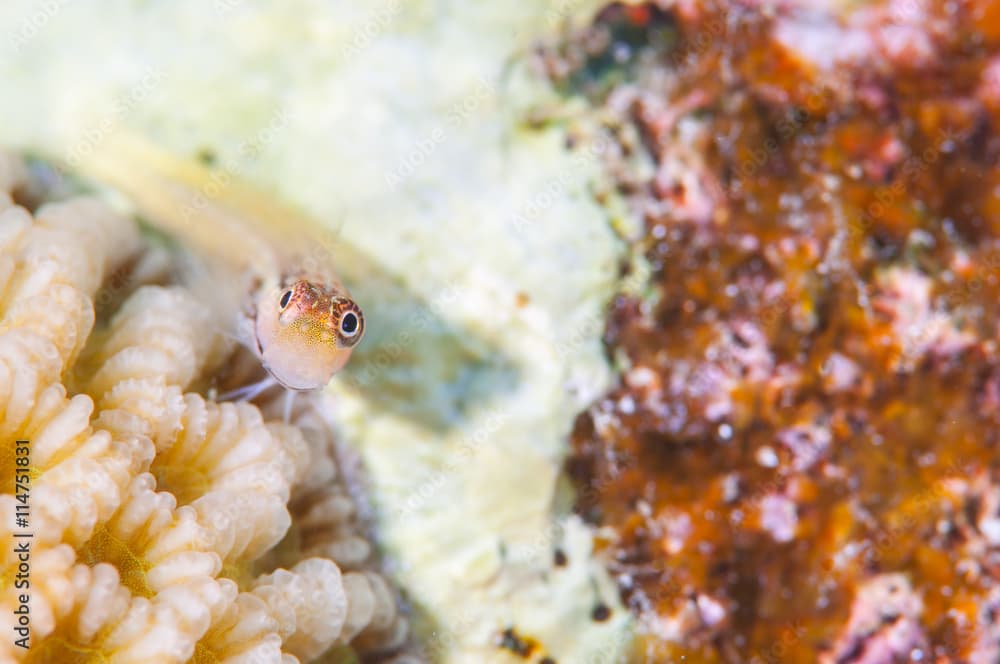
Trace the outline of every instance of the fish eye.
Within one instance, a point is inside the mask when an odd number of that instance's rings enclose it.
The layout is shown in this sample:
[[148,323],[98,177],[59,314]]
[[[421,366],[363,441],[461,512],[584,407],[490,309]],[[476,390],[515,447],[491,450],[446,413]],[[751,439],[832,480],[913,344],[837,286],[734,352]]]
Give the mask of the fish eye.
[[292,291],[287,289],[280,298],[279,305],[282,310],[288,306],[290,299],[292,295]]
[[349,338],[354,336],[357,334],[359,327],[359,321],[357,315],[352,312],[346,312],[342,318],[340,324],[340,331],[344,336]]

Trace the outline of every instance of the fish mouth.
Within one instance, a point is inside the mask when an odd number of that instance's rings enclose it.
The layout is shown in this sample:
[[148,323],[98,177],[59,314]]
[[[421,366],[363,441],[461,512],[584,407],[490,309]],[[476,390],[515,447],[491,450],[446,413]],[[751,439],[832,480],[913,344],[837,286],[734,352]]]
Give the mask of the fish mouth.
[[305,388],[295,387],[287,384],[283,382],[272,374],[272,376],[275,380],[277,384],[286,390],[297,393],[306,393],[313,392],[320,389],[315,387],[309,388]]
[[298,393],[303,393],[312,392],[321,389],[322,386],[318,387],[312,386],[306,387],[296,386],[285,380],[284,380],[265,363],[264,367],[270,377],[274,380],[276,384],[285,389],[291,391]]

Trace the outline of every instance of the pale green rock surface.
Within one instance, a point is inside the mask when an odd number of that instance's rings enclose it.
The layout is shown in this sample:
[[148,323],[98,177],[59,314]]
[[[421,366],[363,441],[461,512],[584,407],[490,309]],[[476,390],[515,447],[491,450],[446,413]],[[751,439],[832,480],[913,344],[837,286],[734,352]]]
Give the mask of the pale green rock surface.
[[[556,488],[573,416],[607,387],[611,375],[600,348],[601,309],[614,291],[620,247],[587,187],[598,175],[596,159],[566,152],[562,129],[526,130],[523,121],[527,108],[558,101],[546,85],[527,74],[522,59],[534,40],[555,29],[560,15],[587,15],[590,0],[511,2],[408,1],[359,2],[199,0],[15,2],[0,3],[0,100],[4,108],[0,144],[70,160],[125,127],[142,133],[182,154],[210,146],[225,167],[279,193],[335,226],[368,267],[345,275],[369,317],[369,334],[349,369],[330,386],[336,417],[349,443],[358,449],[369,477],[373,515],[392,575],[415,605],[417,634],[447,662],[523,661],[497,649],[496,636],[507,627],[539,641],[560,664],[618,661],[630,627],[607,575],[589,557],[591,533],[566,514]],[[616,608],[610,621],[595,624],[589,613],[599,599]],[[553,569],[552,552],[557,543],[569,554],[569,565]]]

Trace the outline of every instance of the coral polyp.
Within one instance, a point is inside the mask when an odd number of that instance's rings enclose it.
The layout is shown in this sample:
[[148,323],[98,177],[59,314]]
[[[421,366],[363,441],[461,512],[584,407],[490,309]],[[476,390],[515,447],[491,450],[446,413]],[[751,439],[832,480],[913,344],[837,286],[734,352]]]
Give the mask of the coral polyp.
[[18,606],[26,602],[31,612],[29,650],[6,636],[0,646],[0,662],[309,662],[337,647],[353,647],[360,655],[391,652],[406,640],[406,626],[393,591],[377,572],[373,550],[338,474],[332,429],[313,404],[305,404],[288,425],[249,403],[219,403],[195,391],[233,354],[233,343],[192,291],[170,283],[169,257],[148,246],[136,223],[96,198],[81,196],[34,205],[28,170],[17,157],[0,156],[0,479],[0,524],[3,632],[16,635]]

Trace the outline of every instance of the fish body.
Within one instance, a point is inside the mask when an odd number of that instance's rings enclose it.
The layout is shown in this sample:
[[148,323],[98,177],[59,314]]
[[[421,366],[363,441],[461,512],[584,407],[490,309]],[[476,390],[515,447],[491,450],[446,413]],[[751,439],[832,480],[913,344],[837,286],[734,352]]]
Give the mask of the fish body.
[[364,332],[364,315],[345,289],[314,275],[287,275],[279,287],[260,292],[256,300],[256,310],[252,316],[255,350],[264,366],[275,380],[287,388],[295,390],[308,390],[325,386],[332,376],[345,365]]
[[287,389],[303,391],[322,388],[346,364],[365,331],[364,313],[333,270],[331,245],[322,228],[227,173],[224,178],[194,160],[182,160],[133,135],[115,135],[79,167],[84,174],[112,186],[127,196],[144,218],[181,241],[236,268],[236,284],[214,269],[199,287],[224,308],[236,301],[236,337],[255,354],[273,379]]

